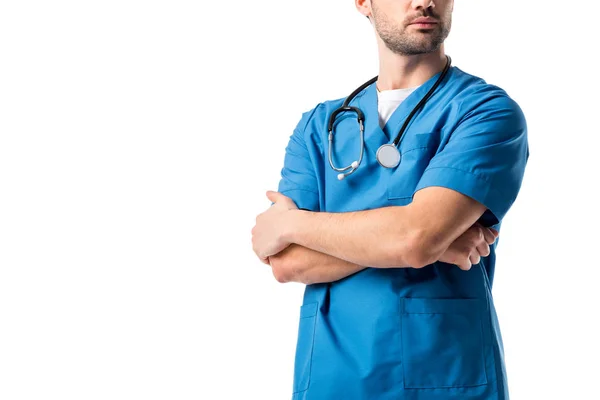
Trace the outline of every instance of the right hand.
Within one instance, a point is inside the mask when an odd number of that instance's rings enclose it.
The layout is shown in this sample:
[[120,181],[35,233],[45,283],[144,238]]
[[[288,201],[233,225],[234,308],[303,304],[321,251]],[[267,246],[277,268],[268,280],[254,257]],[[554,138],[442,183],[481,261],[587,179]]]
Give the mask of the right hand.
[[461,270],[469,270],[473,264],[479,263],[481,257],[487,257],[490,253],[489,245],[493,244],[500,233],[492,228],[488,228],[484,227],[478,223],[475,223],[449,246],[445,253],[443,253],[439,260],[443,262],[457,265]]

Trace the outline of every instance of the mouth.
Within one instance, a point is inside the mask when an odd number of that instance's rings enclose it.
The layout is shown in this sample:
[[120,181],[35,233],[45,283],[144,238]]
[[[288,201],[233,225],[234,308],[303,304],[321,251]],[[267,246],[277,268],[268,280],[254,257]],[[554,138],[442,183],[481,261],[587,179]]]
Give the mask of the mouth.
[[426,17],[421,17],[414,20],[414,21],[409,24],[421,29],[430,29],[435,27],[438,23],[435,19],[430,18]]

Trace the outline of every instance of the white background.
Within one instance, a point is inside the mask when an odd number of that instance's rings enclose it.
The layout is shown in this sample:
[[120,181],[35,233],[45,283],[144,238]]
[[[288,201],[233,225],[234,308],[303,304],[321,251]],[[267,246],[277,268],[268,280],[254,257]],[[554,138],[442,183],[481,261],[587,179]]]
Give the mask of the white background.
[[[291,397],[293,362],[303,284],[275,282],[269,267],[259,262],[250,246],[255,216],[271,205],[264,192],[277,189],[286,143],[301,114],[323,100],[343,97],[378,72],[373,28],[350,1],[332,0],[315,2],[261,1],[22,1],[0,2],[0,399],[286,399]],[[598,376],[600,358],[598,228],[598,64],[591,61],[597,49],[597,3],[456,0],[452,32],[445,45],[454,65],[505,89],[521,106],[528,120],[530,157],[520,196],[503,222],[493,291],[502,329],[512,399],[599,399]]]

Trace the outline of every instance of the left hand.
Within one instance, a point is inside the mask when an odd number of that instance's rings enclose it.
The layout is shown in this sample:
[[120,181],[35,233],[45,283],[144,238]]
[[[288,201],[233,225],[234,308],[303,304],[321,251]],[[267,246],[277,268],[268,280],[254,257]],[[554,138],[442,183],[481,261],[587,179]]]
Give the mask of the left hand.
[[288,247],[291,243],[286,241],[283,237],[285,232],[289,229],[289,214],[290,210],[297,210],[298,208],[292,199],[274,191],[267,191],[267,196],[270,201],[275,202],[267,210],[256,217],[256,224],[252,230],[252,239],[253,249],[256,254],[263,263],[269,264],[268,257],[278,253]]

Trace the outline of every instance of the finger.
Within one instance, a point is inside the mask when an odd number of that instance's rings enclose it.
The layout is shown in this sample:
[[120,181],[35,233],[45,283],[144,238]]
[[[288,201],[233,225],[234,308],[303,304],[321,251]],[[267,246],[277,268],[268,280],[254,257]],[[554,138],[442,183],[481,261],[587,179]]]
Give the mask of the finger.
[[456,265],[462,270],[469,271],[472,265],[470,261],[469,257],[468,257],[460,259]]
[[490,253],[490,247],[488,243],[484,242],[483,242],[477,246],[476,249],[479,255],[483,257],[487,257]]
[[477,241],[481,241],[484,237],[484,232],[486,228],[479,224],[474,224],[472,227],[471,236],[472,240]]
[[456,265],[460,268],[460,269],[466,271],[470,270],[472,265],[471,265],[470,261],[467,260],[466,262],[462,262],[462,263]]
[[253,236],[252,241],[253,245],[252,247],[253,251],[260,261],[265,264],[270,265],[270,263],[269,256],[265,257],[262,257],[259,253],[258,248],[255,242],[255,238]]
[[270,201],[276,202],[279,198],[279,192],[268,190],[266,193],[267,196]]
[[263,258],[259,257],[260,261],[265,264],[268,265],[270,265],[270,262],[269,257]]
[[255,255],[256,253],[258,260],[259,258],[259,261],[265,264],[270,265],[270,262],[269,257],[263,258],[264,257],[257,255],[259,254],[255,252]]
[[471,265],[478,264],[480,261],[481,256],[480,255],[478,252],[472,252],[469,258],[471,262]]
[[486,244],[493,244],[495,241],[497,236],[494,235],[492,231],[488,228],[484,228],[483,231],[484,236]]

